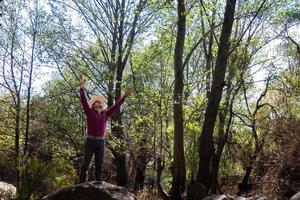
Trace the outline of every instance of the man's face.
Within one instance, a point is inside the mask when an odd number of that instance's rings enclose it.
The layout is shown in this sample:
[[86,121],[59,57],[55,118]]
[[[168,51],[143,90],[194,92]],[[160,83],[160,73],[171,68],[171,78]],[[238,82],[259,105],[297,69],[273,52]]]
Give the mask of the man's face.
[[102,103],[98,101],[96,101],[93,105],[93,109],[97,111],[97,112],[102,111],[103,107]]

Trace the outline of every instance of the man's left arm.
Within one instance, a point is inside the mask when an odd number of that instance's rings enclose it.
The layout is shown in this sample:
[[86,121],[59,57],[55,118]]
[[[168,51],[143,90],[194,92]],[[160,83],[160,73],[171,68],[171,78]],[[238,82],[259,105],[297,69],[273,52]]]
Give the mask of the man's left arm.
[[130,87],[129,90],[128,88],[122,98],[119,99],[115,104],[108,108],[106,112],[106,116],[109,117],[122,105],[127,97],[132,93],[132,89]]

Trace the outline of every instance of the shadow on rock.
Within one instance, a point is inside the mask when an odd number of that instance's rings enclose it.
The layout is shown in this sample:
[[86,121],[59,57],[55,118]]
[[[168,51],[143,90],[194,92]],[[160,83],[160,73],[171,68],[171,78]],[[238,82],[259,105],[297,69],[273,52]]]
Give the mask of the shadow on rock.
[[99,182],[89,182],[62,189],[54,193],[48,195],[42,198],[42,200],[97,200],[101,199],[106,200],[136,200],[136,197],[132,194],[127,191],[124,187],[121,187],[114,185],[101,181]]

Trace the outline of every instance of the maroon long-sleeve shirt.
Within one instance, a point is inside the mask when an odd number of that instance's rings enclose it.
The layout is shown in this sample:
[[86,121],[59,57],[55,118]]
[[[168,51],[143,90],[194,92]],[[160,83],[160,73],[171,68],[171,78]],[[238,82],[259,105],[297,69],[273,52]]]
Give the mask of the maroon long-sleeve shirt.
[[105,130],[108,118],[124,103],[125,99],[125,95],[121,98],[113,105],[107,109],[102,111],[99,113],[96,111],[90,108],[87,101],[83,88],[81,88],[80,91],[80,98],[84,111],[86,115],[87,125],[88,125],[87,130],[88,135],[100,137],[104,137],[105,133]]

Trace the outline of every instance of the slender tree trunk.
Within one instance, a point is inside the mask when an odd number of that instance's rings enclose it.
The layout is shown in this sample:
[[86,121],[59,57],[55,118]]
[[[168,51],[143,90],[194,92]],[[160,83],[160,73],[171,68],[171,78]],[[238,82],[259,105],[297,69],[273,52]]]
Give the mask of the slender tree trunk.
[[175,47],[174,58],[174,70],[175,78],[173,98],[174,135],[174,150],[173,154],[174,164],[174,169],[172,186],[171,193],[171,199],[182,199],[182,194],[185,190],[186,173],[185,168],[184,146],[183,116],[182,100],[183,98],[183,86],[184,88],[183,79],[183,60],[182,62],[183,55],[185,35],[186,26],[185,5],[184,0],[178,0],[178,8],[177,35]]
[[[125,0],[117,1],[117,6],[116,13],[117,11],[117,16],[120,15],[118,20],[116,17],[116,21],[119,21],[119,25],[115,24],[115,27],[113,37],[114,41],[113,45],[113,56],[112,58],[114,63],[116,63],[112,72],[114,73],[116,72],[115,94],[114,97],[115,102],[121,98],[121,92],[122,88],[121,87],[123,72],[125,65],[122,60],[123,56],[123,42],[124,36],[123,38],[124,26],[124,14]],[[124,148],[113,149],[114,159],[114,163],[116,167],[117,179],[117,184],[121,186],[125,186],[128,181],[128,176],[126,162],[126,156]],[[124,141],[124,134],[122,126],[122,118],[121,114],[120,109],[117,109],[111,118],[112,132],[120,141]],[[109,85],[112,86],[112,84]]]
[[12,79],[14,87],[14,94],[15,109],[16,113],[15,114],[15,150],[16,162],[18,166],[19,160],[19,151],[20,147],[19,143],[20,135],[20,100],[19,91],[14,74],[14,52],[14,44],[15,34],[13,33],[11,48],[10,55],[11,63],[10,63]]
[[[221,111],[219,111],[219,124],[217,132],[218,132],[218,138],[216,144],[216,148],[217,148],[213,158],[212,169],[212,180],[211,189],[212,193],[217,193],[218,185],[218,177],[219,167],[223,150],[227,142],[233,115],[232,109],[233,107],[233,103],[235,99],[235,97],[240,88],[241,84],[240,83],[236,90],[232,89],[232,81],[236,74],[236,69],[235,71],[236,66],[232,64],[232,66],[229,66],[228,79],[227,83],[225,100],[223,105],[224,105]],[[235,62],[231,60],[231,64]],[[229,113],[229,118],[228,116]]]
[[157,160],[156,173],[157,171],[157,185],[156,185],[158,192],[159,196],[164,200],[169,200],[170,198],[167,193],[163,188],[161,184],[161,179],[162,173],[164,169],[165,165],[163,160],[161,156],[159,156]]
[[265,103],[261,104],[260,105],[261,100],[265,97],[268,91],[269,86],[271,78],[271,76],[269,76],[267,80],[266,86],[264,91],[262,92],[257,101],[256,104],[255,110],[251,114],[250,108],[247,97],[246,90],[245,86],[243,84],[245,102],[247,107],[248,113],[251,117],[251,123],[252,135],[254,139],[255,145],[255,149],[251,157],[250,158],[248,165],[247,163],[245,174],[243,178],[241,183],[238,184],[239,190],[238,195],[241,195],[249,190],[250,188],[249,182],[250,176],[256,162],[257,158],[263,147],[263,145],[259,140],[256,127],[257,114],[260,109],[265,106],[269,106],[271,105]]
[[[118,27],[118,35],[117,39],[118,49],[117,59],[116,72],[115,95],[115,101],[116,101],[121,98],[121,90],[122,90],[121,86],[123,74],[123,71],[125,67],[125,65],[122,60],[123,56],[123,46],[124,18],[124,14],[125,0],[122,0],[120,6],[120,23]],[[126,157],[125,150],[124,148],[114,149],[115,162],[114,160],[117,172],[117,184],[121,186],[125,186],[127,184],[128,180],[128,176],[126,162]],[[112,131],[116,137],[122,141],[124,140],[124,134],[122,124],[122,118],[120,110],[118,108],[112,117]]]
[[204,24],[204,19],[207,18],[203,16],[203,8],[201,8],[201,23],[203,42],[203,48],[205,56],[205,85],[206,95],[208,99],[208,97],[210,92],[211,78],[213,63],[213,59],[212,50],[214,39],[214,31],[213,27],[215,26],[215,15],[216,11],[214,8],[213,10],[211,18],[211,27],[209,37],[207,42],[206,39],[206,32]]
[[[146,145],[147,141],[145,136],[144,138],[142,138],[139,144],[138,154],[136,157],[136,172],[134,182],[134,190],[139,190],[143,189],[144,185],[145,175],[146,168],[148,160],[148,155]],[[142,123],[141,126],[144,126],[144,123]],[[144,127],[141,127],[141,132],[143,128]]]
[[[232,107],[234,99],[233,97],[229,105],[230,97],[230,91],[227,91],[227,95],[224,108],[224,111],[221,113],[219,118],[220,122],[218,133],[218,139],[216,152],[213,159],[212,166],[212,175],[211,179],[212,179],[211,189],[212,193],[217,193],[217,190],[219,185],[218,180],[219,168],[222,155],[225,146],[227,142],[233,115],[232,108]],[[226,120],[228,113],[230,110],[228,122],[226,124]]]
[[32,48],[31,59],[29,75],[29,79],[27,95],[26,112],[26,119],[25,136],[25,143],[24,150],[24,154],[25,156],[28,150],[29,131],[30,117],[30,107],[31,91],[32,79],[33,69],[33,65],[34,59],[35,53],[34,55],[36,40],[36,33],[34,30],[33,37]]
[[[219,139],[218,137],[219,140],[217,144],[217,149],[213,159],[212,168],[212,181],[211,190],[213,193],[217,193],[217,190],[219,186],[218,178],[219,170],[221,159],[223,152],[225,146],[228,140],[229,135],[230,131],[230,127],[232,123],[233,115],[233,102],[237,93],[239,89],[237,89],[233,95],[232,99],[231,100],[230,105],[226,106],[225,107],[226,110],[223,117],[224,117],[224,119],[221,123],[220,121]],[[227,123],[225,123],[225,120],[227,116],[228,111],[229,109],[229,118]],[[228,101],[230,101],[229,97],[228,96]]]
[[[20,137],[20,100],[18,99],[17,102],[16,108],[14,109],[16,109],[15,120],[15,147],[16,161],[17,165],[19,165],[20,155],[20,147],[19,143]],[[18,97],[17,98],[20,98]]]
[[199,156],[200,157],[198,173],[197,180],[205,186],[207,191],[207,193],[210,188],[211,180],[211,166],[212,158],[214,153],[213,140],[213,133],[219,106],[222,96],[222,91],[224,84],[225,75],[229,53],[230,44],[229,41],[231,34],[234,17],[235,8],[236,0],[227,0],[224,17],[224,21],[220,38],[220,44],[217,57],[215,69],[213,76],[212,88],[208,100],[208,104],[206,109],[204,122],[203,124],[202,133],[200,137]]
[[251,190],[251,186],[249,183],[250,177],[253,169],[256,163],[257,159],[258,156],[261,150],[261,146],[262,147],[259,142],[256,129],[256,125],[255,114],[258,110],[257,106],[255,111],[253,117],[254,118],[252,122],[252,133],[254,137],[255,141],[255,149],[246,167],[245,173],[241,183],[238,184],[239,191],[237,195],[240,196],[249,191],[250,188]]
[[[11,62],[10,64],[12,80],[13,81],[14,89],[13,96],[15,104],[15,155],[16,167],[18,174],[18,184],[19,188],[21,184],[20,181],[20,170],[18,170],[20,165],[20,103],[21,105],[20,98],[20,88],[18,88],[16,81],[16,79],[14,73],[14,49],[15,37],[15,33],[14,31],[12,38],[11,44],[10,55]],[[20,86],[18,87],[21,87],[21,83]]]
[[230,44],[229,39],[231,35],[234,18],[236,0],[227,0],[225,9],[224,18],[220,39],[220,45],[218,51],[211,89],[209,94],[207,107],[205,112],[205,116],[201,135],[199,139],[199,166],[198,170],[197,179],[195,186],[200,185],[204,186],[205,193],[203,194],[196,191],[198,187],[193,187],[190,192],[194,194],[189,195],[189,199],[200,199],[204,197],[208,193],[211,188],[212,170],[212,165],[214,153],[215,153],[213,143],[213,134],[217,115],[219,106],[222,96],[222,91],[224,84],[225,75],[229,53]]
[[262,148],[262,147],[259,141],[256,128],[256,115],[257,111],[261,108],[258,104],[260,100],[259,99],[256,108],[252,117],[252,122],[251,126],[252,130],[252,134],[254,138],[255,142],[255,149],[252,155],[251,156],[249,161],[246,167],[245,173],[241,183],[238,184],[239,191],[237,195],[242,195],[247,192],[248,192],[251,187],[251,186],[249,183],[250,177],[253,169],[256,163],[257,159],[258,156]]
[[[115,160],[114,163],[116,167],[117,173],[117,184],[121,186],[125,186],[127,184],[128,180],[127,168],[126,163],[126,157],[125,150],[124,148],[120,148],[118,149],[114,149],[113,153],[114,153]],[[122,124],[122,118],[121,114],[120,109],[117,109],[115,113],[113,114],[112,119],[112,131],[113,133],[121,142],[124,141],[124,134]],[[117,82],[115,88],[115,101],[117,101],[120,97],[121,99],[121,84],[122,80],[123,66],[119,66],[117,70]]]
[[250,160],[246,168],[244,176],[241,182],[241,183],[238,184],[239,192],[236,194],[239,196],[243,195],[244,193],[248,192],[251,187],[249,183],[250,176],[254,166],[256,162],[256,161],[259,151],[257,148],[254,153],[250,158]]
[[20,124],[21,104],[21,100],[20,95],[22,83],[23,71],[23,66],[22,66],[20,78],[20,81],[19,88],[16,81],[16,78],[14,72],[14,65],[15,67],[14,61],[14,57],[15,37],[16,33],[14,29],[13,32],[14,30],[12,37],[10,53],[10,57],[11,63],[10,62],[11,77],[13,84],[14,89],[12,93],[12,96],[14,100],[15,106],[15,154],[16,170],[18,175],[17,180],[18,185],[17,186],[17,190],[18,194],[20,192],[21,184],[21,172],[20,168],[21,164],[20,145]]

